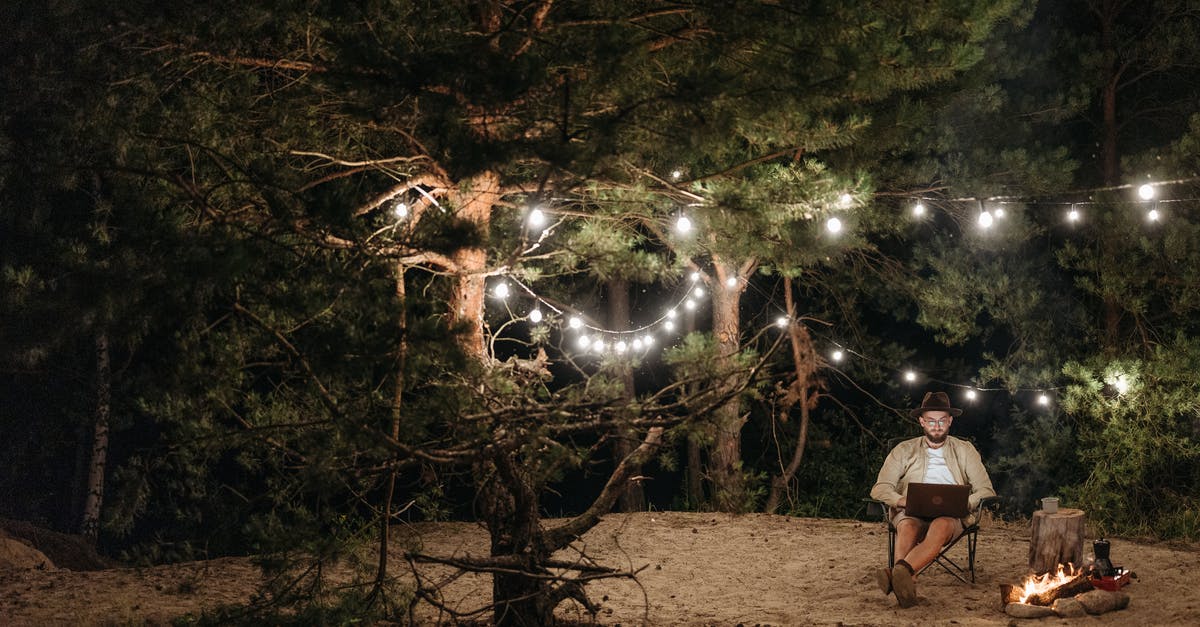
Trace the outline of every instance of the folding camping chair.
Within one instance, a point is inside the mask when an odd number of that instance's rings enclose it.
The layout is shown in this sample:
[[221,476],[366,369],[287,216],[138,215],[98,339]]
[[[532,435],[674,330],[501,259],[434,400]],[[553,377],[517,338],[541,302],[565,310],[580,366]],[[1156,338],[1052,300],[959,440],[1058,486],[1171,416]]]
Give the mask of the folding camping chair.
[[[968,583],[965,575],[970,574],[970,583],[975,583],[975,563],[978,534],[985,509],[994,509],[1000,502],[1000,497],[984,497],[974,511],[974,523],[964,528],[963,532],[944,545],[933,561],[915,573],[919,575],[935,563],[964,583]],[[871,516],[877,516],[886,522],[888,531],[888,568],[895,567],[895,547],[897,530],[892,524],[887,505],[874,499],[865,499],[867,503],[867,513]],[[948,555],[949,551],[964,538],[966,538],[967,553],[967,565],[965,569]]]

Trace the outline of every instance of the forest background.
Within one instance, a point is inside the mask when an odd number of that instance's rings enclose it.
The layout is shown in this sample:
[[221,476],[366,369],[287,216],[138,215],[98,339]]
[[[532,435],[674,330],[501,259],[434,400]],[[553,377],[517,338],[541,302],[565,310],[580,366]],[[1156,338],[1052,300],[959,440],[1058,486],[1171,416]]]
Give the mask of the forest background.
[[[147,3],[13,2],[4,7],[0,173],[0,514],[89,537],[107,554],[145,563],[239,554],[324,556],[387,534],[389,520],[483,520],[492,534],[491,569],[535,546],[533,571],[607,510],[684,509],[856,518],[890,441],[919,432],[906,416],[925,390],[942,389],[966,412],[953,428],[980,448],[1009,515],[1027,514],[1044,495],[1084,508],[1103,534],[1200,538],[1198,160],[1200,156],[1198,9],[1192,2],[1028,1],[846,4],[608,2],[538,2],[211,3],[182,10]],[[517,599],[530,583],[518,576],[496,590]],[[567,529],[541,529],[543,515],[570,517]],[[387,577],[386,552],[380,551],[376,592]]]

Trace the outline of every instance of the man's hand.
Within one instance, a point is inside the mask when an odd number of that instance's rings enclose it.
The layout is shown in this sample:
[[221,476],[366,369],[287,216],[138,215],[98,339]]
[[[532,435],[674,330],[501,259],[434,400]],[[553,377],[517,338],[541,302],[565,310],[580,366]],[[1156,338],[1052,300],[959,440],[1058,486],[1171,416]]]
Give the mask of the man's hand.
[[896,507],[901,508],[905,508],[906,506],[906,496],[902,496],[897,502]]

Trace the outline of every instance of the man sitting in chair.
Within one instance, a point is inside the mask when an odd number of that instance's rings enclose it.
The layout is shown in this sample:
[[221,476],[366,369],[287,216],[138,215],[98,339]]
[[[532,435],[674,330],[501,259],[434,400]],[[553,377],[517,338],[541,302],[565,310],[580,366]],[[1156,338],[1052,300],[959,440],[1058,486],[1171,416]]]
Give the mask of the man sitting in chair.
[[908,483],[933,483],[971,485],[969,504],[971,511],[975,511],[982,498],[995,495],[990,479],[982,463],[980,454],[970,442],[947,435],[953,418],[963,411],[951,406],[947,395],[940,391],[925,394],[921,406],[910,411],[910,416],[919,419],[925,435],[901,442],[886,457],[870,496],[889,506],[892,524],[896,530],[895,555],[898,559],[894,568],[880,569],[876,574],[877,583],[885,594],[894,592],[901,607],[907,608],[917,604],[915,576],[937,557],[943,546],[963,532],[964,525],[973,522],[945,516],[930,519],[907,516],[905,510]]

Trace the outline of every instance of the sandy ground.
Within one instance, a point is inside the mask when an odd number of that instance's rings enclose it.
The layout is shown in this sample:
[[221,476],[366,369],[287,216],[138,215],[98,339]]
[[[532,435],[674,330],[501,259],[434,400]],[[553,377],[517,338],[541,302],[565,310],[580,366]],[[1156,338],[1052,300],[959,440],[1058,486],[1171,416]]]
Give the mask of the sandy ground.
[[[874,586],[872,572],[886,560],[886,533],[880,524],[753,514],[737,516],[707,513],[651,512],[609,516],[583,538],[579,548],[603,564],[641,570],[636,580],[605,580],[588,585],[589,595],[605,607],[596,619],[599,624],[708,625],[1008,625],[1014,622],[999,608],[999,583],[1014,583],[1024,575],[1028,548],[1028,524],[994,524],[980,532],[976,584],[963,584],[935,567],[918,579],[919,605],[903,610]],[[248,599],[261,576],[244,558],[146,568],[80,572],[62,571],[0,571],[0,625],[163,624],[182,614]],[[1200,591],[1195,584],[1200,567],[1200,546],[1111,539],[1113,562],[1137,572],[1138,579],[1125,589],[1133,597],[1129,609],[1100,616],[1075,619],[1039,619],[1039,625],[1200,625]],[[405,529],[420,539],[422,552],[441,555],[486,555],[487,538],[480,526],[464,523],[419,524]],[[491,579],[481,575],[459,577],[444,588],[444,599],[462,612],[486,605]],[[562,618],[590,621],[580,607],[569,602],[559,607]],[[451,573],[443,567],[422,566],[423,577],[436,582]],[[420,623],[439,623],[435,609],[419,607]],[[965,561],[965,546],[961,544],[953,552]]]

